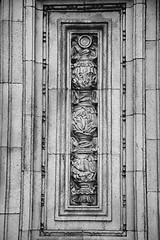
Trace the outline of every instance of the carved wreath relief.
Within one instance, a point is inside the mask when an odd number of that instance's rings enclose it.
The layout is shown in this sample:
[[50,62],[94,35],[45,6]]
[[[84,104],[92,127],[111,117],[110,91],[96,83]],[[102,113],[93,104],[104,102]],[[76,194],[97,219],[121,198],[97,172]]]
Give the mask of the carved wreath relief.
[[71,135],[71,146],[71,182],[71,195],[70,204],[72,205],[93,206],[97,205],[97,139],[98,135],[97,122],[97,76],[98,78],[97,72],[98,56],[97,52],[98,46],[98,37],[96,33],[92,33],[88,34],[84,33],[78,34],[72,33],[71,44],[71,80],[72,102],[72,112]]

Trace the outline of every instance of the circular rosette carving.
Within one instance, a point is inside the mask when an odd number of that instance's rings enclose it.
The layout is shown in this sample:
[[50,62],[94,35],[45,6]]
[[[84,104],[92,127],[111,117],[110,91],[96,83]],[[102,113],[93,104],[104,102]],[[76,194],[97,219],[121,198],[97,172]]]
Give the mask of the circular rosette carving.
[[96,154],[95,156],[90,154],[77,154],[72,158],[71,165],[71,175],[74,182],[80,183],[95,182],[96,176],[96,163],[97,159],[96,158]]
[[88,60],[81,60],[74,64],[72,72],[72,87],[75,89],[91,89],[95,88],[95,87],[97,83],[97,68],[95,64],[92,61]]
[[93,136],[97,129],[97,120],[96,111],[94,107],[86,107],[83,106],[75,108],[72,117],[72,129],[74,133],[78,138],[80,140],[84,140],[84,139],[88,140],[92,140]]

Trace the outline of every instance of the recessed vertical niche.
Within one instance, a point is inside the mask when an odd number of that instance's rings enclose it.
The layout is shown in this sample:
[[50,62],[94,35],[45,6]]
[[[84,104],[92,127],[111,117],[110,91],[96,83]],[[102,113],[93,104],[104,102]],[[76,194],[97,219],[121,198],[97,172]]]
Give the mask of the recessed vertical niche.
[[98,204],[97,189],[98,182],[97,181],[97,165],[98,157],[97,148],[98,140],[97,142],[98,134],[98,104],[97,97],[98,75],[98,36],[97,32],[91,33],[84,32],[76,32],[71,34],[70,52],[71,70],[71,120],[71,137],[70,180],[70,204],[80,206],[95,206]]

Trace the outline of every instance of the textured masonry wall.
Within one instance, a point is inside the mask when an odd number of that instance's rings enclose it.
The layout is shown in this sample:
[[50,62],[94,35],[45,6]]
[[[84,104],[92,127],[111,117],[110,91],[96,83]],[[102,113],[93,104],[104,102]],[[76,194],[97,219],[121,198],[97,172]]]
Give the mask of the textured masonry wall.
[[[34,101],[33,97],[34,89],[35,64],[37,69],[41,69],[41,61],[34,62],[35,50],[35,45],[34,32],[35,20],[34,16],[35,8],[35,0],[1,0],[0,4],[1,10],[0,14],[1,20],[1,43],[0,92],[0,240],[27,240],[31,239],[31,229],[39,229],[39,216],[36,216],[37,220],[36,225],[34,220],[34,227],[32,220],[32,204],[36,199],[36,194],[33,200],[32,193],[30,186],[35,180],[39,185],[40,169],[36,174],[36,180],[33,177],[33,136],[32,136],[34,125]],[[135,140],[133,151],[136,159],[147,159],[140,165],[144,168],[137,168],[135,176],[135,185],[138,185],[142,180],[146,190],[146,205],[141,200],[141,195],[145,194],[142,189],[137,187],[137,195],[135,195],[136,220],[135,223],[135,239],[139,240],[141,239],[156,240],[160,238],[160,175],[160,110],[159,106],[160,100],[160,8],[159,0],[135,0],[133,5],[130,6],[130,11],[133,16],[133,23],[126,23],[132,25],[135,33],[133,41],[133,57],[128,56],[127,63],[128,69],[135,69],[135,73],[131,71],[126,74],[128,78],[133,78],[133,86],[135,91],[130,89],[131,93],[127,95],[128,100],[134,100],[133,112],[127,114],[134,116],[134,124],[139,127],[134,129]],[[143,212],[146,212],[147,220],[144,226]],[[35,121],[39,121],[40,113],[36,111],[36,116]],[[142,124],[145,129],[145,139],[142,133]],[[39,49],[39,59],[41,59],[41,53]],[[39,71],[35,72],[38,76]],[[142,90],[143,95],[139,94]],[[138,65],[140,69],[138,72]]]

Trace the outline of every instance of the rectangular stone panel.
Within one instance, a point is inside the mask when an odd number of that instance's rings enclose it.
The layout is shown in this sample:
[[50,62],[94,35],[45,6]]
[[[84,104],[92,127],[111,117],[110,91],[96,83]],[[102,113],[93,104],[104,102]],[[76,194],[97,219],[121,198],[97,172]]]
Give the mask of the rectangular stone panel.
[[[107,4],[102,6],[102,10],[97,18],[97,4],[94,11],[90,11],[90,4],[87,5],[87,12],[80,11],[82,6],[76,5],[80,15],[71,6],[67,11],[68,5],[62,4],[58,5],[46,5],[43,9],[43,31],[37,31],[37,37],[43,37],[42,55],[42,80],[36,83],[36,90],[40,89],[41,84],[42,91],[38,98],[42,100],[42,114],[36,109],[42,119],[41,129],[42,137],[41,142],[42,146],[41,177],[41,236],[53,236],[59,238],[70,235],[79,237],[79,232],[84,231],[84,237],[93,236],[92,229],[100,236],[124,236],[126,228],[126,185],[125,173],[126,139],[125,126],[126,122],[125,109],[126,86],[125,81],[125,48],[126,44],[125,31],[125,4]],[[41,125],[40,120],[36,123]]]

